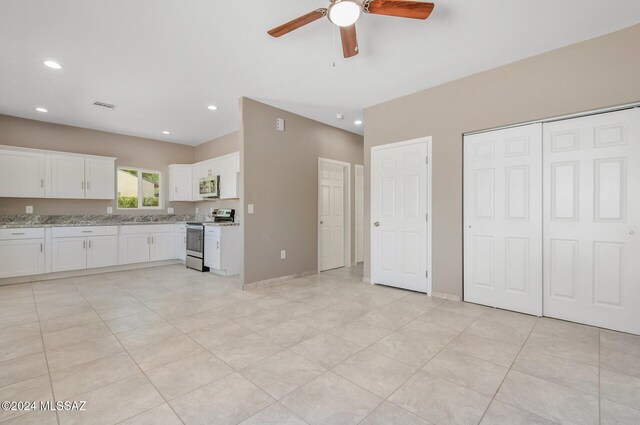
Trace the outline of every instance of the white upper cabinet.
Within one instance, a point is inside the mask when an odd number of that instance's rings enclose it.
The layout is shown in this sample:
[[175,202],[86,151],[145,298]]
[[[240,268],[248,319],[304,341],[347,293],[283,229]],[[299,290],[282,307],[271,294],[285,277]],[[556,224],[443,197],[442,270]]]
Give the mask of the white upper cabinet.
[[68,153],[4,146],[0,146],[0,197],[45,198],[72,199],[115,199],[115,158]]
[[204,199],[199,192],[199,182],[201,178],[206,177],[220,175],[220,180],[219,197],[222,199],[232,199],[239,198],[239,187],[240,153],[238,152],[200,162],[192,165],[169,165],[169,172],[170,178],[169,201],[200,201]]
[[76,199],[81,199],[85,198],[85,159],[80,156],[71,156],[55,154],[51,156],[51,198]]
[[169,165],[169,201],[173,202],[176,201],[193,201],[193,165]]
[[20,150],[16,150],[0,148],[0,197],[45,198],[45,154],[37,152]]
[[238,184],[240,164],[239,151],[221,158],[222,165],[221,163],[220,194],[220,198],[225,199],[238,198],[239,196]]
[[91,158],[87,157],[85,160],[85,197],[88,199],[115,199],[115,161],[111,158],[101,159],[103,158]]

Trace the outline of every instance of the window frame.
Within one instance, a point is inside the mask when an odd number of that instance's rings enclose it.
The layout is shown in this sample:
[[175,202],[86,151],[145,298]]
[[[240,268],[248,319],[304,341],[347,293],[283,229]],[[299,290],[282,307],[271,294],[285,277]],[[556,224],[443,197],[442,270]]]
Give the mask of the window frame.
[[[153,210],[164,210],[164,197],[163,176],[161,170],[156,170],[136,167],[122,166],[118,166],[116,172],[116,209],[124,211]],[[120,208],[118,200],[120,191],[119,190],[118,174],[120,170],[129,170],[138,172],[137,180],[138,206],[137,208]],[[159,175],[158,185],[159,187],[159,197],[158,201],[159,205],[156,207],[142,206],[143,199],[142,192],[142,173],[150,173]]]

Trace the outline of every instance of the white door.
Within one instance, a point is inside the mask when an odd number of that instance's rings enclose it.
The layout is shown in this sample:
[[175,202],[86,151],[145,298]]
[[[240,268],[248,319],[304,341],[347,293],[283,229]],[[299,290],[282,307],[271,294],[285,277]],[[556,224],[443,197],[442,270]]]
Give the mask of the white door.
[[464,300],[471,302],[542,316],[542,124],[524,126],[464,136]]
[[165,232],[161,233],[150,233],[151,240],[150,251],[150,261],[160,261],[172,259],[174,258],[174,236],[173,232]]
[[121,264],[128,264],[150,262],[150,236],[147,234],[121,234],[120,245]]
[[22,240],[0,240],[0,278],[35,275],[44,272],[45,263],[44,244],[44,239],[26,239]]
[[175,166],[171,166],[169,172],[169,201],[193,201],[193,187],[192,165],[177,165]]
[[344,267],[345,263],[344,247],[345,243],[345,206],[344,202],[345,192],[345,166],[340,164],[324,160],[319,160],[319,181],[320,223],[319,240],[320,262],[320,271]]
[[86,261],[87,255],[87,237],[68,237],[64,238],[51,238],[52,270],[54,272],[85,269],[87,265]]
[[428,230],[427,222],[428,206],[428,150],[430,139],[414,143],[402,143],[372,150],[371,203],[371,283],[383,284],[426,293],[430,292],[428,276]]
[[105,267],[117,265],[118,248],[116,235],[111,235],[107,236],[95,236],[87,238],[87,268]]
[[544,124],[544,227],[544,315],[632,333],[640,334],[640,109],[634,109]]
[[356,263],[364,261],[363,247],[364,243],[363,214],[364,208],[364,167],[361,165],[355,165],[355,235],[356,239],[355,243],[356,249]]
[[85,161],[83,157],[60,155],[51,155],[51,170],[52,174],[51,189],[51,197],[64,199],[85,198]]
[[0,197],[10,197],[43,198],[45,195],[45,155],[40,153],[5,150],[0,150]]
[[102,159],[86,158],[85,163],[86,193],[86,199],[115,199],[115,162],[111,159]]

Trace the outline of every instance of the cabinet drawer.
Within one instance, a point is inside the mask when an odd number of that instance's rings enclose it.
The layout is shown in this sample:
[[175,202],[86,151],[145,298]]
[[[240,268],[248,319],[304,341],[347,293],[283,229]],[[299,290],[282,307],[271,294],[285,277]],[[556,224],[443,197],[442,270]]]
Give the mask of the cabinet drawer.
[[84,227],[58,227],[52,229],[52,237],[56,238],[63,237],[71,237],[94,236],[104,236],[117,235],[118,227],[116,226],[88,226]]
[[44,228],[13,228],[11,229],[0,229],[0,240],[6,240],[29,239],[35,239],[44,238],[45,232]]
[[186,232],[186,224],[176,224],[175,226],[175,230],[182,233]]
[[205,234],[211,236],[219,237],[221,234],[221,227],[217,226],[205,226]]
[[156,225],[125,225],[121,226],[121,234],[142,234],[159,233],[174,232],[174,224],[158,224]]

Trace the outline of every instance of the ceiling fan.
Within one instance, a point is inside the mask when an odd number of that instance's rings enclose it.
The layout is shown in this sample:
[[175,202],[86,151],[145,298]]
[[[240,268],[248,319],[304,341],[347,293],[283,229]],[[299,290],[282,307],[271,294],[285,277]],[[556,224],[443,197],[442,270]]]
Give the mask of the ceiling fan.
[[326,16],[334,24],[340,27],[340,31],[344,57],[348,58],[357,55],[359,51],[355,24],[363,13],[409,18],[418,19],[427,19],[434,8],[434,4],[420,1],[388,0],[330,0],[330,5],[326,8],[320,8],[268,31],[269,35],[277,38]]

